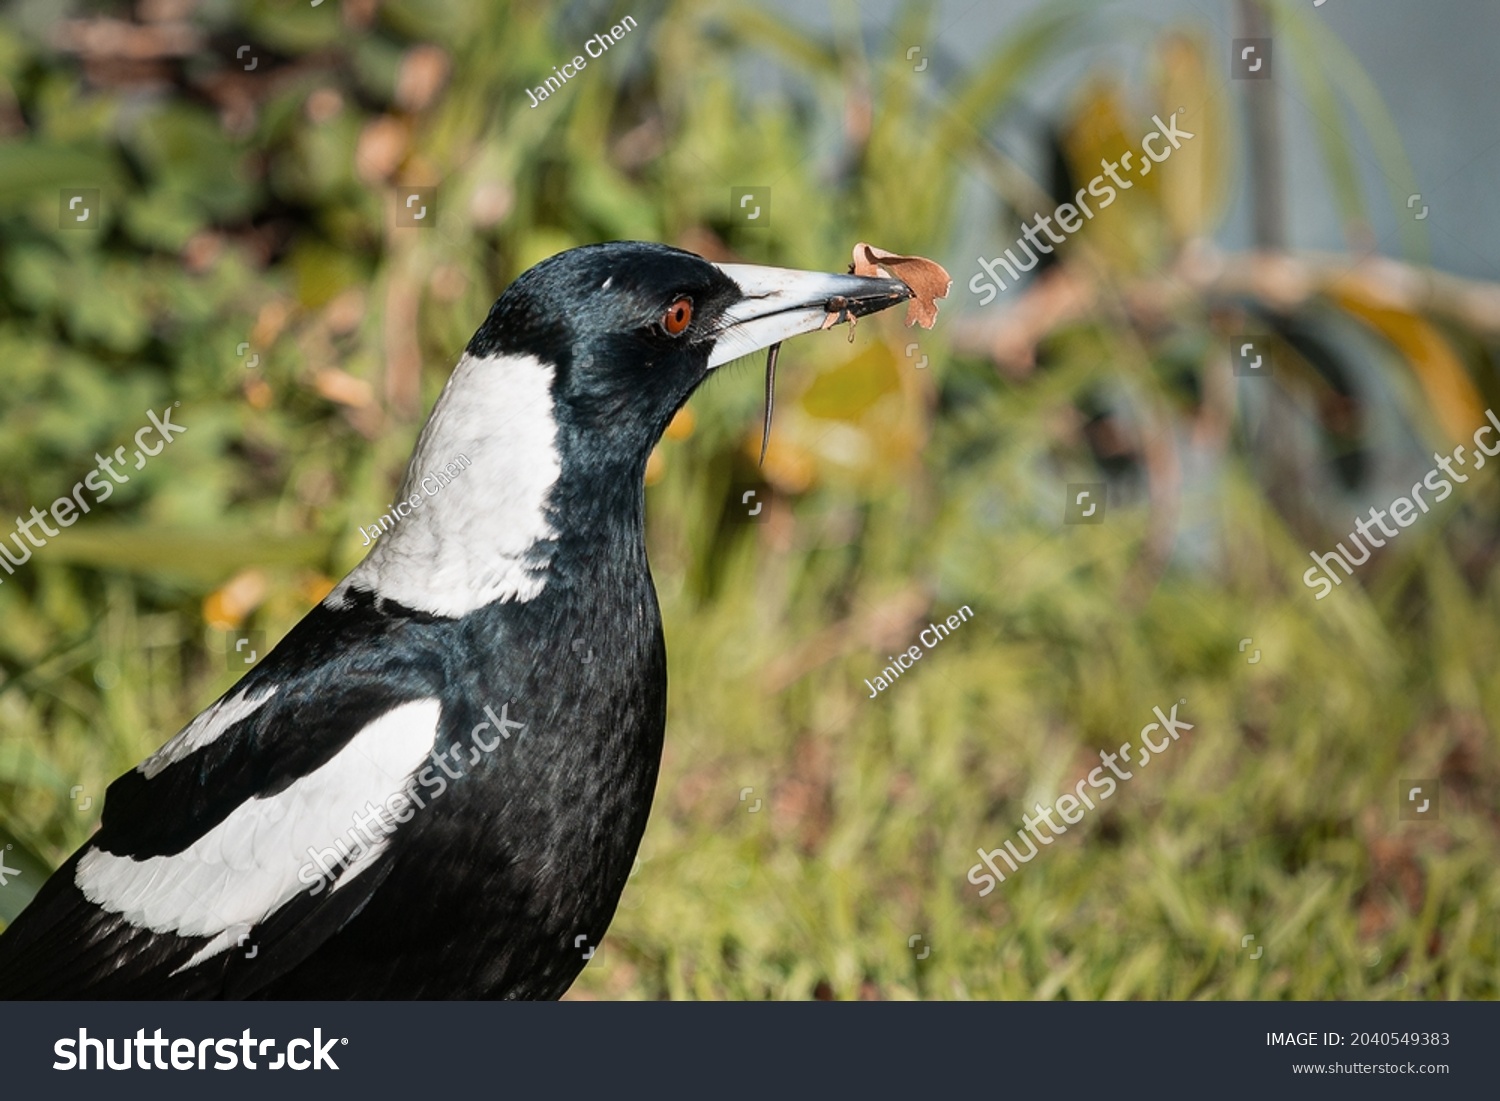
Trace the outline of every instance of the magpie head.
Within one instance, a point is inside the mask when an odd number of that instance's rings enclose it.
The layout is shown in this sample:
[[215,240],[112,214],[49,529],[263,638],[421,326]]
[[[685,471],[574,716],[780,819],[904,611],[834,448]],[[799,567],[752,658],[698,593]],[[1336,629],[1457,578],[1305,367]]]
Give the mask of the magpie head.
[[576,547],[586,560],[605,535],[638,547],[643,513],[643,473],[649,455],[671,418],[712,369],[829,322],[876,312],[911,297],[901,281],[708,262],[691,253],[655,244],[618,242],[577,248],[551,257],[522,274],[500,297],[462,356],[418,441],[397,501],[364,538],[380,540],[326,600],[340,608],[353,590],[365,590],[408,608],[454,618],[496,601],[530,601],[557,575],[559,547]]
[[823,327],[831,314],[856,317],[882,310],[910,298],[910,290],[900,281],[746,265],[714,264],[690,252],[651,243],[615,242],[576,248],[551,257],[522,274],[497,301],[467,349],[473,358],[532,356],[553,370],[552,394],[558,423],[576,460],[589,456],[611,465],[622,462],[641,467],[671,418],[714,368],[795,335]]

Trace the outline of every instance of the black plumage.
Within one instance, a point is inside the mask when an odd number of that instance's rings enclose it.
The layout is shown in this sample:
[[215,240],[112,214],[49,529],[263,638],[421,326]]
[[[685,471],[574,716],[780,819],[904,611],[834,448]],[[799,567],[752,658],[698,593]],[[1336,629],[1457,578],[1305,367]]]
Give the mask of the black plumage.
[[828,299],[842,295],[855,317],[903,301],[908,291],[895,281],[716,265],[656,244],[616,243],[563,252],[526,273],[493,305],[422,434],[403,492],[420,493],[425,466],[448,449],[473,449],[474,467],[410,515],[250,673],[155,757],[110,785],[98,833],[53,876],[0,940],[0,997],[551,998],[565,992],[607,930],[646,824],[658,773],[666,713],[666,648],[643,541],[644,465],[667,423],[715,365],[822,324]]

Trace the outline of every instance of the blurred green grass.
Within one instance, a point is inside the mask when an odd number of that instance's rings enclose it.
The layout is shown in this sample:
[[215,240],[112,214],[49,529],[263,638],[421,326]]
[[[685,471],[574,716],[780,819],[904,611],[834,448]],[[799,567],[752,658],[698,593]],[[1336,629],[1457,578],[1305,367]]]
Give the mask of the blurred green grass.
[[[1497,402],[1487,335],[1411,311],[1377,312],[1359,287],[1328,290],[1303,312],[1365,320],[1384,354],[1359,358],[1326,333],[1354,387],[1289,339],[1274,391],[1235,391],[1221,348],[1251,320],[1289,324],[1260,302],[1188,294],[1142,322],[1130,291],[1202,244],[1238,188],[1234,108],[1194,26],[1164,36],[1105,4],[1059,4],[1009,31],[973,70],[916,75],[904,52],[932,26],[920,4],[881,30],[841,8],[826,40],[742,4],[659,4],[630,38],[535,110],[523,93],[624,7],[372,2],[304,9],[240,0],[197,11],[191,51],[133,63],[64,47],[35,5],[0,25],[0,516],[52,501],[166,402],[179,401],[187,434],[0,588],[0,831],[27,892],[93,830],[106,788],[227,687],[226,632],[252,627],[279,638],[359,556],[358,525],[379,514],[452,362],[500,288],[537,259],[588,240],[640,237],[755,261],[839,271],[857,239],[947,260],[957,285],[935,332],[910,335],[889,317],[786,347],[764,525],[732,523],[729,487],[754,475],[760,395],[753,368],[733,368],[707,386],[660,447],[648,475],[648,536],[671,655],[669,730],[656,810],[615,924],[572,996],[643,998],[1493,998],[1500,969],[1496,717],[1496,485],[1480,479],[1324,602],[1298,583],[1310,548],[1327,549],[1381,483],[1337,478],[1403,458],[1406,435],[1436,445]],[[1072,245],[1038,288],[1086,279],[1095,305],[1042,332],[1030,359],[949,344],[981,237],[976,211],[1006,227],[1053,201],[984,135],[1055,61],[1122,33],[1153,59],[1148,88],[1126,88],[1101,67],[1059,111],[1057,150],[1079,170],[1137,140],[1136,121],[1187,97],[1204,138]],[[1147,722],[1177,699],[1195,730],[987,898],[964,879],[968,867]],[[1351,238],[1369,205],[1347,172],[1346,116],[1370,128],[1396,163],[1377,96],[1340,61],[1314,95]],[[975,617],[874,701],[863,686],[922,626],[965,604]],[[1064,484],[1110,480],[1106,524],[1061,525]],[[1443,778],[1441,820],[1399,822],[1398,787],[1410,777]],[[397,185],[438,187],[434,229],[395,227]],[[98,186],[103,210],[88,232],[59,226],[59,189]],[[730,186],[772,186],[770,227],[733,223]],[[905,347],[914,338],[932,366],[917,371]],[[0,921],[23,895],[0,889]]]

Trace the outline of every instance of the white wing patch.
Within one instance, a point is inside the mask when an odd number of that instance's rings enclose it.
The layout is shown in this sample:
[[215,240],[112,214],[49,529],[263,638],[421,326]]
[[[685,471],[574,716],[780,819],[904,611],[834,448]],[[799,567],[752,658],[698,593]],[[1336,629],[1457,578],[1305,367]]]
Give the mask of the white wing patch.
[[[530,601],[542,591],[546,577],[528,558],[536,544],[558,536],[546,513],[547,499],[561,472],[552,391],[554,368],[533,356],[472,357],[466,354],[459,362],[421,434],[396,503],[403,516],[378,537],[365,559],[324,599],[327,607],[346,607],[348,591],[357,588],[434,615],[457,618],[496,601]],[[447,481],[439,476],[462,458],[469,464]]]
[[197,966],[207,960],[239,944],[241,935],[248,935],[252,927],[248,923],[231,927],[218,935],[170,974],[174,976]]
[[201,713],[153,755],[136,767],[150,780],[171,764],[184,759],[199,749],[213,742],[231,727],[256,711],[274,695],[279,686],[273,685],[252,698],[247,691],[222,698]]
[[[232,946],[234,932],[257,924],[308,886],[298,875],[312,852],[331,846],[353,828],[356,815],[369,822],[368,806],[380,806],[401,790],[434,750],[442,708],[438,699],[423,699],[398,706],[367,725],[331,760],[272,797],[249,800],[181,853],[138,860],[90,849],[78,863],[75,883],[88,900],[154,932],[219,938],[200,951],[194,962]],[[383,836],[359,862],[364,865],[389,843]]]

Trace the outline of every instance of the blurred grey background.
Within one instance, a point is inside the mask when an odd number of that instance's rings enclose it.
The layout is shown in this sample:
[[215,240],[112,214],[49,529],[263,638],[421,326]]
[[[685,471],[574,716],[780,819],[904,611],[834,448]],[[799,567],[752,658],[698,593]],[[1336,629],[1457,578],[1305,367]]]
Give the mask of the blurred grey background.
[[[1494,50],[1500,39],[1500,5],[1491,0],[1325,0],[1292,0],[1316,12],[1348,46],[1376,84],[1393,117],[1416,174],[1431,244],[1431,261],[1439,268],[1470,277],[1493,278],[1500,272],[1500,201],[1492,182],[1500,176],[1500,112],[1497,108]],[[1104,63],[1131,77],[1141,76],[1142,46],[1172,26],[1210,33],[1227,71],[1232,39],[1241,36],[1235,0],[1134,0],[1094,5],[1099,16],[1113,20],[1123,33],[1113,41],[1073,53],[1025,95],[1040,117],[1049,117],[1059,97],[1077,89],[1080,77]],[[1279,83],[1285,152],[1289,247],[1337,251],[1345,247],[1310,113],[1288,64]],[[1052,5],[1046,0],[944,0],[936,5],[935,36],[921,45],[939,72],[972,66],[1019,18]],[[1355,151],[1381,252],[1397,255],[1396,214],[1377,194],[1381,168],[1361,132]],[[1240,188],[1216,239],[1227,249],[1250,245],[1248,195]],[[1036,133],[1011,123],[994,131],[1007,153],[1038,173]],[[831,27],[838,5],[771,0],[770,8],[822,31]],[[855,6],[865,29],[892,27],[902,6],[895,0],[864,0]]]

